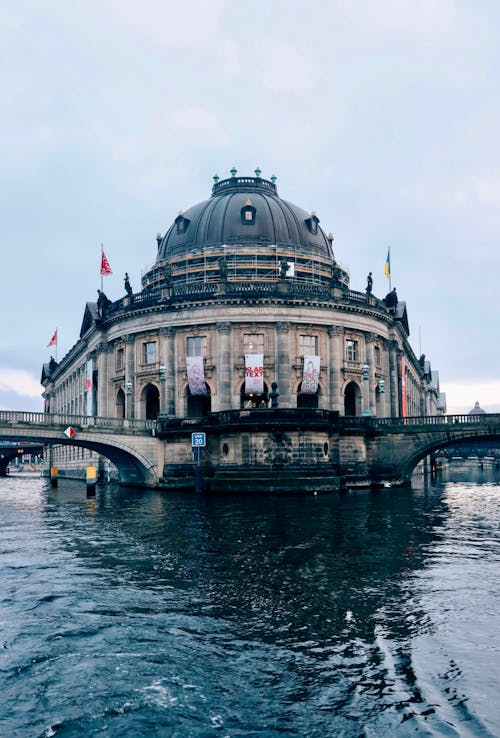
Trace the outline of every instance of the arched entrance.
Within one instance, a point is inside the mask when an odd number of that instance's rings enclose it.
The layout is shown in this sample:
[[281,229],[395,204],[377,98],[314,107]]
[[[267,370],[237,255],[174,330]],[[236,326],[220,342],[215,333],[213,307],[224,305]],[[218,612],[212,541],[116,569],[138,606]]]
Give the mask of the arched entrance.
[[118,418],[125,418],[125,395],[122,389],[119,389],[116,396],[115,411],[115,416]]
[[315,393],[301,393],[302,381],[299,385],[297,392],[297,408],[308,408],[317,409],[319,406],[319,399],[320,389],[319,384]]
[[356,416],[361,414],[361,394],[360,389],[356,382],[352,381],[346,385],[344,392],[344,414],[347,416]]
[[147,384],[144,388],[141,394],[141,414],[144,419],[157,419],[159,414],[160,406],[159,390],[154,384]]
[[209,385],[205,382],[206,394],[204,395],[192,395],[188,385],[186,392],[187,398],[187,417],[205,417],[211,410],[211,390]]
[[240,409],[264,408],[268,406],[269,399],[268,394],[268,388],[266,383],[263,383],[263,393],[247,393],[245,389],[245,383],[243,383],[240,389]]

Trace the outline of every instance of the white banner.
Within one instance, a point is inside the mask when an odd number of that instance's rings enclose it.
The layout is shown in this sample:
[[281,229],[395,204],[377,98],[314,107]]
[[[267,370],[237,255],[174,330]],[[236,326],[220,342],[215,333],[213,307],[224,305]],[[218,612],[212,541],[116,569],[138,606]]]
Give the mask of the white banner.
[[263,376],[264,372],[263,365],[263,354],[245,354],[245,393],[255,393],[259,394],[263,392]]
[[188,382],[189,388],[191,395],[196,396],[206,395],[207,394],[205,382],[203,356],[194,356],[190,357],[186,357]]
[[312,355],[304,355],[304,361],[303,378],[301,388],[301,393],[306,394],[315,394],[318,388],[318,384],[320,367],[320,356]]

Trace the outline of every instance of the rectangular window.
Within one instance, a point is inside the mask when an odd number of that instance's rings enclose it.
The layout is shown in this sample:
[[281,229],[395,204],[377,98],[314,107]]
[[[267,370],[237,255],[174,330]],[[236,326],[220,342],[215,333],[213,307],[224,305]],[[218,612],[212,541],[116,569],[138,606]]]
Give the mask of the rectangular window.
[[118,348],[116,352],[116,360],[115,365],[116,371],[120,371],[123,370],[124,366],[124,348]]
[[358,342],[351,339],[346,339],[346,359],[349,361],[358,361]]
[[243,339],[243,354],[264,354],[264,334],[244,334]]
[[300,335],[300,356],[309,355],[317,355],[317,336],[305,335]]
[[207,336],[193,336],[187,338],[186,351],[186,355],[190,357],[195,356],[202,356],[206,357],[207,353]]
[[145,342],[143,345],[143,364],[149,364],[157,362],[157,342]]

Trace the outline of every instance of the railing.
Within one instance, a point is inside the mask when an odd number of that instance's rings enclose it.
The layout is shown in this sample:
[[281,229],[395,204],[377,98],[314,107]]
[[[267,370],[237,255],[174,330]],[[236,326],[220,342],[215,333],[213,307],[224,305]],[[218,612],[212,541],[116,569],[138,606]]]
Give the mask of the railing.
[[136,430],[151,431],[156,425],[156,420],[117,418],[112,418],[53,413],[44,413],[9,411],[0,411],[0,427],[4,424],[25,424],[42,426],[74,426],[82,428],[92,428],[120,430]]
[[368,416],[342,416],[335,411],[307,408],[255,408],[213,412],[204,417],[194,418],[168,418],[160,416],[158,420],[148,419],[135,419],[86,416],[58,413],[46,413],[11,411],[0,411],[0,427],[4,425],[21,424],[43,426],[72,426],[89,430],[93,428],[120,431],[134,430],[150,432],[155,429],[172,430],[194,426],[211,427],[246,424],[283,425],[306,424],[370,431],[379,430],[396,430],[406,428],[432,428],[445,427],[450,431],[458,425],[477,426],[500,428],[500,414],[488,414],[473,415],[463,414],[449,415],[375,418]]

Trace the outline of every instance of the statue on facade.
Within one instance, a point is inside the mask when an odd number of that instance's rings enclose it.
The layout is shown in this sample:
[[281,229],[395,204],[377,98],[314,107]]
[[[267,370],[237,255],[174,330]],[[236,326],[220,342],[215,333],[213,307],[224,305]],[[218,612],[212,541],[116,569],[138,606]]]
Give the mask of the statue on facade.
[[288,261],[284,258],[280,260],[280,279],[285,279],[290,268],[290,265]]
[[271,408],[277,408],[279,404],[278,400],[279,396],[279,392],[277,390],[277,386],[278,388],[277,382],[273,381],[271,385],[271,391],[269,394],[269,398],[271,402]]
[[112,303],[102,291],[98,289],[98,295],[97,306],[100,316],[103,317],[110,305]]
[[384,299],[385,304],[389,308],[396,308],[398,304],[398,299],[396,291],[396,288],[393,288],[391,292],[388,293]]
[[369,294],[373,293],[372,292],[373,283],[372,272],[369,272],[367,279],[366,293]]
[[339,282],[340,269],[335,261],[332,261],[331,268],[331,282],[332,286],[336,286]]
[[220,257],[218,261],[218,263],[219,275],[221,280],[225,280],[227,279],[228,271],[227,261],[225,257]]
[[166,263],[163,267],[163,272],[164,282],[166,287],[170,287],[172,282],[172,269],[170,264]]
[[133,291],[130,282],[128,273],[125,273],[124,281],[124,285],[126,293],[129,297],[131,297],[133,293]]

